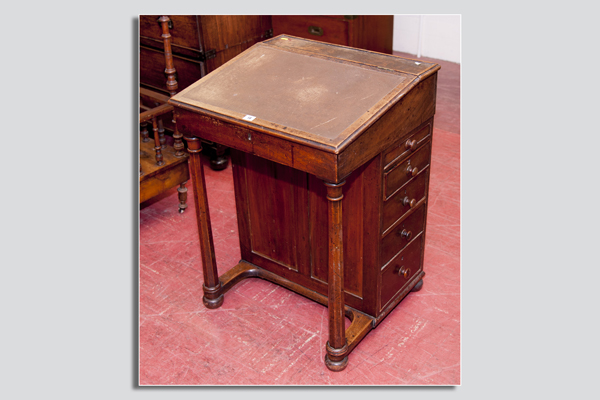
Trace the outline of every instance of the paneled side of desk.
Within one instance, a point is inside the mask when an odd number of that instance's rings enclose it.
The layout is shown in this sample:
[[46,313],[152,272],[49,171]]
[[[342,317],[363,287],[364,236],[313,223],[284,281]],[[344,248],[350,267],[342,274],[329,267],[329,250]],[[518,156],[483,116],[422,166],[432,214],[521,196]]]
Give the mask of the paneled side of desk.
[[[432,123],[431,118],[409,133],[401,136],[390,146],[349,175],[342,188],[344,284],[345,304],[376,318],[378,322],[395,306],[423,276],[422,261],[423,256]],[[307,289],[326,296],[328,292],[328,234],[326,188],[322,180],[312,175],[245,152],[233,150],[232,161],[242,259],[298,284]],[[392,179],[399,175],[406,177]]]
[[[326,191],[323,181],[310,174],[243,152],[233,150],[232,160],[242,259],[301,285],[308,289],[326,296],[328,276],[328,221]],[[376,287],[378,279],[377,264],[380,202],[381,168],[380,156],[364,165],[352,174],[343,186],[343,247],[345,303],[368,314],[375,315],[377,304]]]

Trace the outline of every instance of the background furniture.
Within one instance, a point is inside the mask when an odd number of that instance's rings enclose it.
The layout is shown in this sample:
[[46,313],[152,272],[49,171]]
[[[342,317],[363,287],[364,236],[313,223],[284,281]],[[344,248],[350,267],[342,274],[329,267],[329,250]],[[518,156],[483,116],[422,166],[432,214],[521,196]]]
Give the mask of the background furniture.
[[[330,370],[345,369],[350,351],[412,290],[419,290],[422,285],[432,127],[439,65],[337,46],[282,35],[255,46],[210,76],[196,83],[170,100],[191,153],[191,164],[204,276],[204,304],[209,308],[221,307],[225,293],[241,280],[250,277],[261,277],[329,306],[329,339],[325,361]],[[218,276],[201,158],[197,155],[202,148],[199,137],[231,146],[242,261],[223,275]],[[343,312],[353,321],[348,330],[344,328]]]
[[286,34],[324,42],[392,54],[393,28],[394,17],[390,15],[382,16],[375,15],[331,16],[311,15],[307,16],[290,15],[272,15],[273,35]]
[[[177,71],[179,91],[187,87],[254,44],[272,36],[271,21],[270,16],[252,16],[230,15],[226,16],[208,15],[189,15],[179,16],[170,16],[169,26],[172,37],[171,45],[174,67]],[[166,86],[163,66],[164,53],[161,36],[162,32],[158,20],[159,16],[140,15],[140,86],[148,90],[144,101],[147,106],[154,107],[165,103],[160,94],[166,95],[170,92]],[[219,170],[227,166],[226,147],[210,142],[205,142],[210,150],[212,169]],[[168,119],[163,125],[171,135],[174,128]]]
[[[184,185],[189,180],[188,155],[184,150],[184,146],[172,113],[173,107],[167,104],[169,97],[161,94],[155,94],[141,87],[140,92],[140,125],[141,129],[140,148],[140,156],[139,199],[141,203],[166,191],[178,185],[179,199],[179,211],[183,213],[187,205],[187,190]],[[170,95],[174,95],[177,91],[178,86],[175,77],[176,71],[173,65],[173,59],[171,51],[171,37],[168,27],[170,20],[167,16],[161,16],[159,20],[162,30],[161,38],[164,46],[163,59],[162,65],[167,67],[163,70],[167,76],[165,85]],[[168,145],[164,133],[164,123],[166,116],[174,130],[174,141],[173,145]],[[159,99],[161,104],[151,108],[147,104],[152,102],[153,97]],[[153,132],[153,140],[150,140],[148,128],[149,121]]]
[[[374,16],[370,15],[350,16],[308,16],[254,15],[250,16],[236,15],[191,15],[179,16],[170,16],[169,26],[172,37],[171,44],[174,66],[177,71],[176,79],[180,90],[184,89],[256,43],[269,38],[276,34],[287,34],[327,42],[391,54],[393,33],[393,16]],[[164,95],[168,95],[163,67],[164,52],[161,38],[162,32],[158,20],[159,16],[140,15],[140,86],[147,90],[142,98],[145,105],[149,107],[155,107],[164,103]],[[205,141],[211,157],[211,168],[219,170],[227,166],[226,147],[216,143]],[[165,117],[163,123],[167,133],[171,135],[174,130],[170,118]]]

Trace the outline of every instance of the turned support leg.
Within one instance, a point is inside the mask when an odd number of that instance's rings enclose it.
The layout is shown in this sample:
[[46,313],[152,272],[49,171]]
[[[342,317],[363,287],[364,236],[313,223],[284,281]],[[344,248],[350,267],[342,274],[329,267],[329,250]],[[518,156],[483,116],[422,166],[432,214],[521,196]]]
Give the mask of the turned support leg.
[[324,183],[327,187],[329,244],[328,279],[328,300],[329,322],[329,340],[326,347],[325,363],[330,370],[341,371],[348,365],[348,346],[345,338],[343,283],[344,278],[343,257],[343,236],[342,213],[342,187],[346,181],[337,184],[331,183]]
[[223,304],[223,296],[221,293],[221,284],[219,280],[215,256],[206,190],[203,166],[200,153],[202,149],[201,141],[197,138],[186,138],[190,155],[189,161],[190,165],[194,199],[196,204],[196,212],[202,258],[204,282],[203,287],[204,293],[203,302],[206,307],[212,309],[217,308]]
[[177,189],[178,191],[178,196],[180,204],[179,205],[179,213],[183,213],[187,207],[187,189],[185,185],[186,185],[187,181],[182,183],[181,183],[179,188]]

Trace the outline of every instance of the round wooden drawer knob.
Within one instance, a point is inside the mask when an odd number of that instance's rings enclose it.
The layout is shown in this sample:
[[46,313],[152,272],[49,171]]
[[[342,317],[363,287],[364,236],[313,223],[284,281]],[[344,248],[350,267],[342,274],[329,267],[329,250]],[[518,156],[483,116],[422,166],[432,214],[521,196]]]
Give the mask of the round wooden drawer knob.
[[405,229],[403,229],[400,233],[401,238],[406,239],[408,242],[412,236],[412,232]]
[[417,202],[416,199],[409,199],[409,197],[407,196],[402,199],[402,204],[405,206],[409,205],[411,208],[415,206]]
[[403,278],[408,278],[408,275],[409,277],[411,272],[410,268],[407,268],[403,266],[399,269],[398,275],[405,277]]
[[416,140],[412,140],[408,139],[405,144],[406,149],[411,151],[415,149],[416,145]]
[[417,167],[414,167],[410,165],[409,164],[406,170],[407,175],[412,176],[414,177],[418,172],[419,171]]

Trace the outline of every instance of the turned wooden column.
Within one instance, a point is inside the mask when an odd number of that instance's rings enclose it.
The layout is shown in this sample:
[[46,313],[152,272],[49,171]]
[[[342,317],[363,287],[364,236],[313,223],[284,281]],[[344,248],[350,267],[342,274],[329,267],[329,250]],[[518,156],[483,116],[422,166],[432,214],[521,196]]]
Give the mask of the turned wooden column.
[[222,305],[224,297],[221,293],[221,285],[218,274],[213,242],[208,203],[205,182],[203,166],[201,157],[202,145],[200,139],[193,137],[185,137],[190,155],[189,160],[193,190],[193,194],[196,205],[196,212],[203,269],[204,282],[203,287],[204,293],[203,302],[206,307],[212,309],[217,308]]
[[162,118],[158,118],[158,132],[159,140],[161,147],[162,150],[165,150],[167,146],[166,145],[165,131],[163,123]]
[[326,347],[325,363],[330,370],[337,371],[343,370],[347,366],[348,360],[348,346],[345,338],[343,283],[344,279],[343,252],[343,247],[342,192],[344,181],[338,184],[325,182],[327,189],[328,211],[329,252],[328,263],[328,300],[329,322],[329,340]]
[[171,19],[167,16],[161,16],[159,19],[163,32],[161,36],[163,40],[164,46],[164,52],[166,64],[165,73],[167,76],[167,81],[166,85],[169,92],[172,97],[176,94],[178,88],[178,84],[175,77],[176,71],[174,67],[171,45],[171,36],[169,30],[168,24]]
[[159,137],[158,128],[157,118],[156,117],[152,117],[153,130],[155,147],[154,146],[155,153],[156,165],[160,166],[164,165],[163,157],[161,149],[163,149],[162,148]]
[[187,190],[186,185],[187,181],[181,183],[179,188],[177,189],[178,191],[178,197],[180,202],[179,209],[179,213],[183,213],[187,207]]
[[184,147],[185,147],[182,140],[183,136],[179,131],[177,126],[176,115],[174,111],[173,113],[173,117],[172,122],[174,126],[174,132],[173,134],[174,144],[173,146],[175,151],[174,156],[178,158],[184,157],[185,156]]
[[[178,83],[176,79],[176,70],[174,66],[171,44],[171,37],[169,27],[170,18],[167,16],[160,16],[159,21],[163,32],[161,36],[163,39],[164,46],[165,66],[166,64],[165,72],[167,79],[166,85],[171,97],[177,93],[178,87]],[[172,122],[174,126],[174,132],[173,137],[174,141],[175,157],[180,158],[185,156],[184,146],[182,139],[183,135],[179,131],[177,127],[176,115],[174,112]]]
[[140,124],[141,128],[141,137],[142,137],[141,141],[145,143],[150,141],[149,134],[147,126],[148,125],[147,122],[143,122]]

